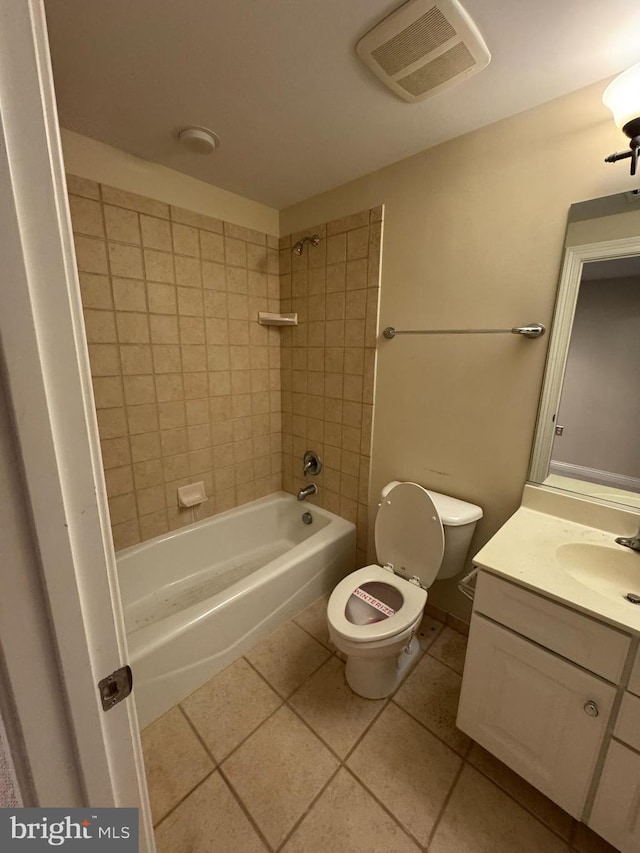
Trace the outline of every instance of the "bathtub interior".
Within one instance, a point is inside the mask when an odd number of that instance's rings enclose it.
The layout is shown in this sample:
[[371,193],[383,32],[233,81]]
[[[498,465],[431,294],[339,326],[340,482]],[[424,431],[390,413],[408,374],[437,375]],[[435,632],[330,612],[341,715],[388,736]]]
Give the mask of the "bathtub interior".
[[290,498],[262,503],[258,502],[220,515],[213,520],[197,523],[142,546],[137,546],[118,556],[118,568],[123,600],[126,631],[130,633],[180,612],[199,602],[212,598],[242,580],[303,542],[328,525],[330,519],[318,512],[314,512],[311,526],[301,522],[302,511],[293,510]]

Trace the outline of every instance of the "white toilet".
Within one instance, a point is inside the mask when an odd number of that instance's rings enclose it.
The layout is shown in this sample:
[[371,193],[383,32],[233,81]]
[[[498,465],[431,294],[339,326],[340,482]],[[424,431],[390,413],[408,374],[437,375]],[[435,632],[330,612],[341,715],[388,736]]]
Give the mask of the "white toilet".
[[476,523],[483,515],[480,507],[426,489],[415,483],[393,481],[384,487],[375,524],[375,546],[380,565],[370,565],[355,571],[341,581],[330,596],[327,613],[330,638],[337,648],[347,655],[346,680],[354,692],[366,698],[384,698],[393,692],[419,654],[419,645],[414,635],[421,621],[427,598],[427,590],[436,579],[450,578],[462,571]]

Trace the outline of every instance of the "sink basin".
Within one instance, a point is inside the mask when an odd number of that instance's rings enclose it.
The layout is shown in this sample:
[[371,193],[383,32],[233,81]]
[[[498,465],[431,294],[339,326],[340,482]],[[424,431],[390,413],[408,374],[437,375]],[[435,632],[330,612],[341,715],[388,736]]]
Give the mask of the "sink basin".
[[570,543],[559,546],[556,550],[557,561],[575,580],[599,593],[618,601],[630,593],[640,595],[640,554],[626,549],[588,543]]

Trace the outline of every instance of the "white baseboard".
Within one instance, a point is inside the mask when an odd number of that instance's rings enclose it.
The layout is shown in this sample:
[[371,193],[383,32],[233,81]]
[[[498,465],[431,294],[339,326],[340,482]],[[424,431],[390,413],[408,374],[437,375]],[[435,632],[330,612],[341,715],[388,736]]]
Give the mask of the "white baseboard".
[[594,483],[631,492],[640,492],[640,478],[635,478],[620,474],[552,460],[550,464],[550,472],[559,476],[567,477]]

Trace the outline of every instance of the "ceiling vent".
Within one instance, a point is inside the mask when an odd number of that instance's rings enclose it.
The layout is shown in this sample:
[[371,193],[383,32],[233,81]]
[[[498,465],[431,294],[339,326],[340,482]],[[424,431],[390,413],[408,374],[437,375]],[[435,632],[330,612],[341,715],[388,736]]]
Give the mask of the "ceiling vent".
[[471,18],[457,0],[410,0],[364,35],[356,45],[357,54],[379,79],[406,101],[416,102],[436,94],[480,71],[488,65],[491,57],[483,38]]

